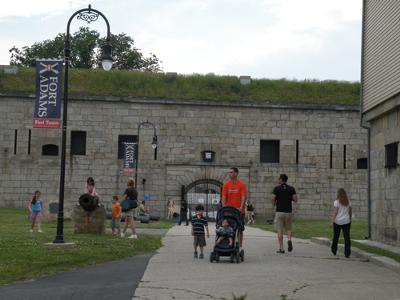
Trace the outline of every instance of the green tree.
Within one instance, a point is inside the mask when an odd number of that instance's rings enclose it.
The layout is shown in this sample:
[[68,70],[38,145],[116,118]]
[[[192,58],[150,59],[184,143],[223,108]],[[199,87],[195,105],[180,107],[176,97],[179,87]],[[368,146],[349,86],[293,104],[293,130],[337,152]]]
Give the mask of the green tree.
[[[111,34],[111,45],[113,49],[114,68],[130,70],[141,70],[153,72],[157,72],[161,71],[161,62],[157,56],[151,53],[149,57],[144,56],[139,49],[134,46],[134,40],[123,32],[117,35]],[[70,62],[72,67],[81,68],[96,68],[101,66],[101,47],[105,42],[106,38],[100,38],[100,34],[95,30],[91,30],[86,27],[82,27],[70,37]],[[53,39],[35,43],[31,46],[25,46],[20,49],[14,46],[9,50],[10,54],[10,64],[19,66],[34,67],[36,59],[41,58],[54,58],[63,59],[64,53],[65,34],[59,34]]]

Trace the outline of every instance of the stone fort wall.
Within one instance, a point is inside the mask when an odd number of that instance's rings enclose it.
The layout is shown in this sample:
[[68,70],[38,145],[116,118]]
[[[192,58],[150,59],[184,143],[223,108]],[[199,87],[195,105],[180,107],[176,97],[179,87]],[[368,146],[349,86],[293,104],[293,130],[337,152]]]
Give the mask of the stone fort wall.
[[[80,97],[70,99],[68,113],[67,153],[65,189],[65,211],[70,211],[83,191],[84,183],[88,176],[95,177],[97,190],[108,209],[113,194],[122,195],[126,185],[127,175],[121,173],[122,160],[118,158],[118,135],[137,135],[138,123],[148,120],[156,125],[158,138],[157,160],[155,160],[151,143],[153,135],[153,128],[140,129],[138,184],[139,195],[143,195],[142,178],[146,179],[145,191],[151,195],[149,206],[153,213],[165,216],[167,199],[178,203],[181,196],[181,186],[202,178],[225,181],[229,166],[239,166],[240,176],[249,185],[249,199],[254,203],[258,217],[272,214],[271,193],[280,173],[286,173],[289,177],[289,184],[294,185],[299,195],[300,202],[297,211],[299,217],[328,217],[338,187],[345,187],[352,201],[356,217],[365,218],[367,214],[367,169],[357,169],[357,159],[367,157],[367,132],[359,126],[359,107],[332,105],[275,105],[263,103],[241,102],[166,100],[106,97]],[[0,96],[0,207],[26,207],[35,190],[41,190],[47,202],[58,202],[60,156],[42,156],[42,146],[48,144],[60,145],[61,129],[32,129],[34,100],[32,95],[4,95]],[[260,163],[260,144],[261,140],[279,140],[279,163]],[[70,134],[71,130],[86,131],[86,155],[70,155]],[[200,153],[205,150],[215,151],[215,162],[203,162]]]

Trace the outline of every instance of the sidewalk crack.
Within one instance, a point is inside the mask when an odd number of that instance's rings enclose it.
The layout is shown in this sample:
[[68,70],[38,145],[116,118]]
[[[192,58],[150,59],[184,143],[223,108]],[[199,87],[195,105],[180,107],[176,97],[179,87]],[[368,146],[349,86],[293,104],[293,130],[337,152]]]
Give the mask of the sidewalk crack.
[[[158,286],[145,286],[140,288],[153,289],[165,290],[178,291],[185,292],[197,295],[199,296],[208,297],[211,299],[220,300],[226,300],[226,298],[222,297],[216,297],[210,294],[203,293],[195,291],[189,289],[179,288],[174,287],[174,288]],[[146,298],[141,298],[141,296],[135,296],[132,298],[143,299],[148,299]],[[171,296],[172,299],[175,299],[173,298],[175,297]]]

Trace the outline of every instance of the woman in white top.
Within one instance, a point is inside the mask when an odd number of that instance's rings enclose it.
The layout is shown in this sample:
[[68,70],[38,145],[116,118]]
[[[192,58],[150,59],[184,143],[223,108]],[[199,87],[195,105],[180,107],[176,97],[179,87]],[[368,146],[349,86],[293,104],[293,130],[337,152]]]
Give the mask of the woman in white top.
[[345,255],[348,259],[351,253],[350,229],[352,216],[352,209],[351,204],[344,189],[340,188],[337,192],[337,196],[334,202],[334,207],[332,215],[333,231],[333,238],[331,248],[332,253],[336,256],[337,250],[338,240],[340,235],[340,231],[343,230],[343,234],[345,243]]

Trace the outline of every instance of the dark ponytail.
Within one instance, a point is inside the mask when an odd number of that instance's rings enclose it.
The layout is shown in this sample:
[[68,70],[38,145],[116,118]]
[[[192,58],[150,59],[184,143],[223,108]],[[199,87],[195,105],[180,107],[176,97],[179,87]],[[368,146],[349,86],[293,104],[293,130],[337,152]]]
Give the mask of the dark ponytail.
[[36,190],[32,199],[31,204],[33,204],[33,206],[36,202],[36,194],[41,192],[37,190],[37,192]]

